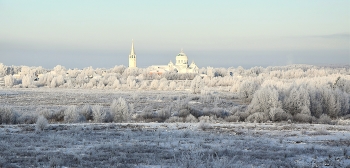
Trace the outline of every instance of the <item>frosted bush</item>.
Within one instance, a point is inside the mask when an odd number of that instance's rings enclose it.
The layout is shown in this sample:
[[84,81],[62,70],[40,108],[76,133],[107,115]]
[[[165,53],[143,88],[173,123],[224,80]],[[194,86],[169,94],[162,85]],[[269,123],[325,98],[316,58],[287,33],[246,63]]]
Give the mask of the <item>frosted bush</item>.
[[121,97],[116,100],[115,98],[110,106],[111,114],[113,117],[113,121],[116,122],[120,123],[123,122],[129,122],[131,117],[129,106],[129,105],[124,98]]
[[198,122],[198,119],[191,114],[190,114],[185,118],[185,122],[188,123],[194,123]]
[[37,132],[41,132],[42,131],[48,127],[48,122],[47,120],[44,116],[40,115],[37,120],[35,128]]
[[168,119],[171,115],[171,108],[169,107],[167,108],[162,109],[157,112],[158,116],[161,120],[163,122]]
[[151,85],[150,83],[150,88],[153,89],[157,90],[159,86],[159,80],[152,80]]
[[183,122],[183,119],[177,116],[173,116],[171,117],[164,122],[168,123],[176,123]]
[[292,115],[288,113],[287,113],[282,109],[277,109],[279,108],[275,109],[274,120],[272,120],[277,122],[280,121],[287,121],[292,119]]
[[229,112],[228,112],[224,109],[219,107],[215,107],[211,110],[214,115],[216,115],[216,117],[220,118],[224,118],[228,116],[229,116]]
[[19,114],[14,110],[10,107],[4,106],[6,107],[0,107],[0,118],[1,124],[16,124],[17,122],[17,120],[19,116]]
[[79,113],[76,106],[74,105],[72,105],[68,107],[64,112],[64,121],[67,123],[74,123],[81,122],[85,121],[85,117]]
[[50,121],[50,122],[55,121],[59,122],[64,120],[64,113],[65,109],[60,109],[56,111],[52,111],[47,109],[41,109],[39,108],[36,110],[39,115],[43,115],[46,119]]
[[254,113],[248,116],[246,120],[247,121],[249,122],[260,123],[268,121],[268,117],[265,113],[261,112],[257,112],[255,113]]
[[272,121],[288,121],[286,120],[291,119],[290,115],[287,114],[283,109],[279,108],[271,108],[269,112],[269,119]]
[[299,113],[300,114],[295,114],[297,115],[293,116],[293,121],[303,123],[311,123],[312,119],[312,118],[311,116],[307,114]]
[[208,116],[202,116],[198,118],[200,122],[205,122],[206,123],[211,122],[210,117]]
[[204,131],[209,129],[213,127],[208,123],[203,121],[200,121],[200,122],[197,127],[199,129]]
[[171,81],[169,85],[169,90],[176,90],[177,85],[175,81]]
[[307,135],[329,135],[330,134],[327,130],[323,129],[319,129],[313,132],[311,132]]
[[35,124],[38,118],[38,114],[34,113],[36,114],[32,113],[23,113],[22,116],[21,114],[17,120],[17,123],[22,124]]
[[182,108],[184,109],[180,109],[178,115],[180,117],[186,117],[190,114],[190,110],[188,109]]
[[318,123],[323,124],[331,124],[332,121],[330,117],[326,114],[322,114],[318,120],[317,119]]
[[115,81],[113,83],[112,87],[116,89],[120,89],[121,88],[121,84],[119,79],[115,79]]
[[240,117],[235,115],[232,115],[225,118],[226,123],[227,122],[238,122],[240,119]]
[[95,105],[92,107],[92,111],[93,121],[96,123],[101,123],[105,122],[105,121],[107,117],[107,113],[103,108],[103,107],[99,105]]
[[80,113],[84,116],[87,121],[91,120],[93,119],[92,114],[92,110],[90,105],[89,104],[85,104],[80,111]]

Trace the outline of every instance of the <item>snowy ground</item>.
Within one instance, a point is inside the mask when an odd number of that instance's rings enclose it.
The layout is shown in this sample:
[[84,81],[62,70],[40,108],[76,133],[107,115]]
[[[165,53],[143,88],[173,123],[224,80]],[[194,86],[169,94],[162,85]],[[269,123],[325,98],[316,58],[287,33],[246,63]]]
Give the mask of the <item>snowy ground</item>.
[[1,125],[0,130],[0,167],[50,167],[54,166],[77,167],[271,167],[345,167],[350,166],[350,131],[348,126],[319,125],[278,123],[274,124],[268,123],[264,124],[244,123],[219,124],[185,123],[167,123],[121,124],[108,123],[104,124],[51,124],[47,129],[40,133],[35,132],[35,125]]
[[[136,112],[141,111],[147,106],[152,106],[153,109],[157,110],[168,107],[180,102],[180,100],[188,100],[192,107],[197,107],[201,109],[205,107],[212,108],[214,107],[214,103],[207,103],[212,102],[216,99],[220,99],[220,103],[215,105],[224,108],[231,108],[240,104],[241,104],[240,100],[236,98],[234,93],[222,92],[215,92],[214,90],[210,96],[197,95],[193,94],[189,94],[189,91],[157,91],[131,90],[127,91],[115,90],[84,89],[44,88],[29,88],[25,89],[21,88],[13,88],[1,89],[0,87],[0,105],[10,106],[18,112],[34,112],[39,108],[45,108],[51,110],[56,110],[67,107],[71,105],[83,106],[85,104],[94,105],[98,104],[108,108],[114,99],[121,97],[127,100],[127,102],[133,106],[133,111]],[[203,100],[199,98],[211,99],[209,100]]]
[[[137,167],[251,167],[350,167],[350,127],[346,125],[334,125],[271,123],[258,124],[252,123],[223,123],[129,123],[117,124],[113,123],[95,124],[91,123],[73,124],[51,123],[47,129],[39,133],[35,131],[35,124],[5,125],[0,125],[0,167]],[[45,108],[55,110],[66,107],[70,105],[99,104],[108,108],[114,98],[122,97],[134,104],[135,111],[139,111],[151,103],[154,108],[163,108],[180,99],[191,98],[190,105],[201,107],[214,107],[212,103],[202,103],[200,99],[196,99],[196,95],[190,95],[185,91],[126,91],[104,90],[32,88],[34,89],[0,89],[0,105],[10,106],[21,113],[34,113],[37,108]],[[220,104],[215,105],[224,108],[230,108],[242,103],[234,97],[234,93],[220,93],[212,92],[213,97],[220,98]]]

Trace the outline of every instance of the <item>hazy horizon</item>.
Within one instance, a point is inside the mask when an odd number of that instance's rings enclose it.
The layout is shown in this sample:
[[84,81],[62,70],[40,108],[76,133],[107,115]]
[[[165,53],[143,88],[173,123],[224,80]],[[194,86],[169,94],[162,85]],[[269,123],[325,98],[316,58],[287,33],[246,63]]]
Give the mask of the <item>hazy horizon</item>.
[[232,67],[242,66],[246,68],[257,66],[270,66],[296,64],[327,65],[336,64],[346,65],[350,64],[350,1],[329,1],[325,0],[295,1],[212,1],[190,2],[182,0],[176,1],[140,1],[136,0],[123,2],[113,1],[65,1],[51,2],[38,0],[34,1],[15,0],[11,1],[0,0],[0,62],[9,65],[42,66],[46,68],[52,68],[56,65],[61,65],[67,68],[81,68],[89,66],[103,68],[110,68],[116,65],[128,65],[128,56],[130,52],[131,40],[134,39],[138,67],[166,64],[171,60],[175,62],[175,57],[182,47],[189,58],[190,62],[194,61],[200,67]]

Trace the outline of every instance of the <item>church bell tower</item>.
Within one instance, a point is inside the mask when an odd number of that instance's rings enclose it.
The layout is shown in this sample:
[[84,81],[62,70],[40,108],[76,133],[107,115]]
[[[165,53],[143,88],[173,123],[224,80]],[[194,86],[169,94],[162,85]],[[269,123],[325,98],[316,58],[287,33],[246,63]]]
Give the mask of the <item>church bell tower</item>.
[[131,53],[130,51],[129,60],[129,68],[133,68],[137,67],[136,64],[136,55],[134,51],[134,44],[132,39]]

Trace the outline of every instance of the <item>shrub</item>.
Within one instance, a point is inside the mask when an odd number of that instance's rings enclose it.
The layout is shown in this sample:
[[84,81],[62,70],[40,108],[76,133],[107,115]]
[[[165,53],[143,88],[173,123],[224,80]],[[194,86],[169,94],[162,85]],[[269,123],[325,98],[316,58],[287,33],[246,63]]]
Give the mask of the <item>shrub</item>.
[[292,118],[291,114],[287,113],[284,111],[277,111],[275,114],[274,121],[278,121],[276,122],[281,121],[287,121],[292,119]]
[[258,112],[254,113],[250,115],[247,117],[246,121],[251,122],[256,122],[260,123],[268,121],[268,117],[265,113],[261,112]]
[[166,109],[162,109],[158,111],[158,116],[162,121],[163,122],[168,119],[171,115],[171,108],[164,108]]
[[332,121],[330,117],[326,114],[322,114],[318,120],[318,123],[323,124],[331,124]]
[[271,108],[269,113],[269,117],[271,121],[287,121],[287,120],[292,118],[290,114],[286,113],[283,109],[279,108]]
[[17,122],[17,120],[19,116],[19,114],[14,110],[10,107],[0,107],[0,119],[2,120],[0,120],[2,124],[16,124]]
[[141,118],[141,120],[145,121],[149,120],[153,120],[152,119],[157,117],[156,113],[153,112],[153,110],[152,106],[146,106],[142,111],[140,115],[139,114],[139,118]]
[[323,129],[319,129],[313,132],[309,133],[309,135],[329,135],[330,133],[326,130]]
[[93,120],[92,111],[91,106],[89,104],[85,104],[82,108],[80,112],[85,118],[87,120]]
[[51,113],[51,118],[44,117],[46,118],[50,121],[54,121],[59,122],[65,121],[64,120],[65,113],[64,115],[65,109],[63,108],[56,111],[52,112]]
[[130,112],[129,105],[124,98],[120,97],[118,100],[114,99],[110,107],[111,111],[111,114],[113,118],[114,123],[115,122],[119,122],[119,123],[123,122],[127,122],[130,121],[131,116]]
[[68,107],[64,112],[64,121],[67,123],[74,123],[81,122],[85,121],[85,117],[78,112],[75,105],[72,105]]
[[310,115],[302,113],[300,113],[296,114],[293,118],[293,119],[295,122],[306,123],[311,123],[312,119],[312,117]]
[[203,117],[203,112],[197,109],[191,107],[190,110],[190,114],[197,118],[201,117],[202,115]]
[[240,121],[244,122],[247,118],[249,115],[249,113],[245,112],[238,112],[234,115],[237,115],[239,117],[239,121]]
[[225,118],[226,123],[227,122],[238,122],[240,119],[240,117],[235,115],[232,115]]
[[198,122],[198,119],[192,115],[190,114],[186,117],[185,122],[190,123],[194,123]]
[[228,112],[224,109],[222,108],[216,107],[212,109],[213,114],[217,116],[216,117],[220,118],[224,118],[228,116],[229,116],[229,112]]
[[46,128],[48,127],[48,122],[46,118],[44,116],[40,115],[37,120],[35,128],[37,132],[41,132],[42,131]]
[[172,123],[183,122],[183,119],[179,117],[175,116],[173,116],[171,117],[164,122],[168,123]]
[[198,129],[200,129],[204,131],[210,129],[211,127],[211,125],[206,122],[202,121],[198,124]]
[[207,122],[205,123],[210,122],[210,117],[208,116],[203,116],[198,118],[200,122]]
[[107,119],[108,114],[107,113],[102,107],[103,106],[98,105],[94,105],[92,108],[92,117],[94,122],[97,123],[101,123],[106,121]]
[[179,115],[178,113],[179,117],[183,117],[184,118],[188,116],[190,114],[190,110],[188,109],[180,109],[179,111]]
[[38,118],[38,114],[34,113],[36,114],[30,113],[25,113],[21,115],[20,115],[18,119],[18,122],[16,123],[25,124],[32,124],[36,123],[36,122]]

